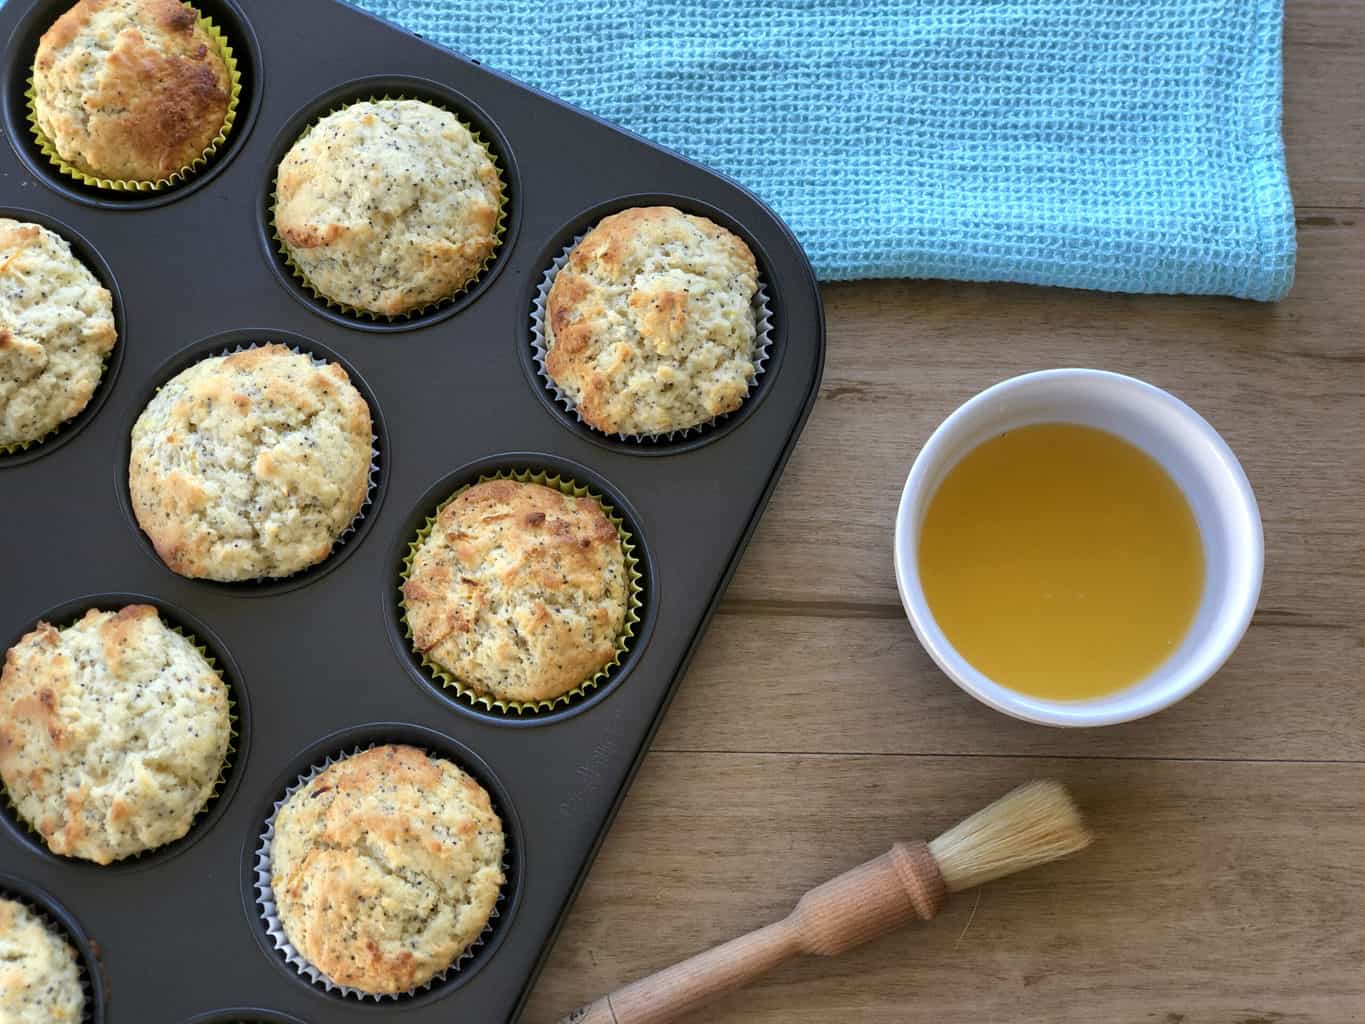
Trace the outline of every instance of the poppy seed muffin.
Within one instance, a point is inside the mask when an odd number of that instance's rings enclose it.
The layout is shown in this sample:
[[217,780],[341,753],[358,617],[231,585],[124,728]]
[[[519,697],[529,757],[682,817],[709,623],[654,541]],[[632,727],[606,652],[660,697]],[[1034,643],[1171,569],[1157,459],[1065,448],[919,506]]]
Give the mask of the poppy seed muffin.
[[369,407],[340,365],[320,364],[279,344],[267,344],[228,355],[203,359],[171,378],[153,397],[133,427],[129,475],[130,498],[138,522],[167,566],[183,576],[225,581],[287,576],[323,560],[364,505],[372,459],[372,422]]
[[328,299],[359,311],[397,316],[456,294],[477,275],[496,248],[503,183],[489,154],[454,114],[419,100],[381,100],[353,104],[324,117],[293,144],[278,167],[274,228],[310,285]]
[[545,370],[587,424],[606,433],[653,435],[695,427],[740,407],[755,376],[757,325],[754,306],[758,285],[755,258],[744,240],[707,219],[664,206],[627,209],[604,219],[578,242],[550,287],[544,315]]
[[371,994],[398,994],[421,986],[455,962],[480,936],[491,917],[503,882],[504,835],[486,790],[454,764],[407,745],[378,746],[331,765],[289,796],[277,812],[270,849],[272,887],[278,919],[290,944],[310,964],[335,982]]
[[582,684],[611,662],[626,619],[629,585],[620,535],[596,499],[570,496],[545,485],[501,479],[473,485],[445,504],[428,536],[419,544],[403,589],[403,606],[415,649],[443,668],[464,687],[499,700],[528,703],[557,698]]
[[117,341],[111,294],[73,253],[68,242],[41,225],[0,218],[0,447],[38,440],[87,406],[103,374],[105,361]]
[[0,897],[0,1024],[77,1024],[83,1017],[85,999],[75,949],[36,913],[20,902]]
[[177,0],[80,0],[57,20],[40,39],[33,67],[34,107],[38,126],[64,161],[92,176],[118,180],[155,181],[167,178],[197,160],[223,128],[230,104],[230,75],[217,45],[200,24],[196,12]]
[[192,642],[163,623],[152,606],[131,604],[117,612],[92,609],[76,624],[60,629],[42,622],[7,652],[0,680],[0,775],[20,816],[39,832],[52,852],[105,864],[182,838],[215,789],[231,738],[228,687]]

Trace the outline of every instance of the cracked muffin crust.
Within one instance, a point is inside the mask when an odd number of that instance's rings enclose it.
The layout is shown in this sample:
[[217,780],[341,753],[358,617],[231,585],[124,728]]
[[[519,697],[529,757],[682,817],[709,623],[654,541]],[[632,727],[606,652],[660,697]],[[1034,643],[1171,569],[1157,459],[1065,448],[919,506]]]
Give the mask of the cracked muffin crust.
[[57,20],[40,40],[33,68],[34,104],[38,125],[63,160],[92,176],[129,181],[155,181],[167,178],[196,161],[223,128],[230,102],[230,75],[215,42],[200,25],[195,10],[176,0],[80,0]]
[[543,330],[547,352],[544,369],[556,384],[574,403],[578,414],[589,425],[604,432],[631,435],[661,434],[701,425],[742,405],[755,375],[757,329],[754,302],[758,287],[756,261],[745,241],[708,219],[661,206],[632,208],[605,218],[581,239],[555,277],[547,297]]
[[312,286],[330,300],[362,311],[394,317],[455,295],[476,276],[498,245],[497,227],[502,199],[502,181],[488,153],[454,114],[419,100],[382,100],[356,103],[323,117],[290,148],[278,168],[274,227],[293,260]]
[[40,225],[0,217],[0,447],[38,440],[87,406],[103,374],[105,359],[117,342],[112,297],[60,236]]
[[372,458],[372,420],[368,405],[340,365],[316,362],[279,344],[266,344],[231,354],[203,359],[170,379],[150,401],[133,428],[129,475],[130,498],[138,522],[169,569],[188,577],[227,581],[286,576],[324,560],[365,504]]
[[443,506],[429,535],[419,545],[402,591],[404,610],[415,647],[469,689],[504,700],[527,703],[555,699],[583,683],[611,661],[627,615],[629,581],[620,536],[596,499],[572,496],[545,485],[493,479],[470,487]]
[[82,1019],[85,1000],[76,953],[70,944],[30,908],[15,900],[0,897],[0,1024],[77,1024]]
[[481,934],[492,915],[503,881],[504,834],[486,790],[454,764],[407,745],[378,746],[331,765],[289,796],[277,812],[271,850],[271,882],[278,918],[287,938],[301,956],[335,982],[368,993],[398,994],[421,986],[455,962]]
[[92,609],[76,624],[60,629],[42,622],[7,652],[0,680],[0,776],[20,816],[38,831],[52,852],[105,864],[158,847],[182,837],[214,791],[230,743],[231,727],[227,686],[192,642],[163,623],[151,605],[130,605],[117,612]]

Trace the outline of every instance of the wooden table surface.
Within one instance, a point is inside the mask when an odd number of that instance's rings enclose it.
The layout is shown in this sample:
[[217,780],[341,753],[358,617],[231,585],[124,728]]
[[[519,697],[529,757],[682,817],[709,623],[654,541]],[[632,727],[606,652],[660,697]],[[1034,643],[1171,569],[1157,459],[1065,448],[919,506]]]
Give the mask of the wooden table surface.
[[[1098,835],[1087,854],[962,896],[938,921],[891,936],[837,960],[795,962],[694,1020],[762,1024],[1016,1021],[1157,1024],[1365,1022],[1365,420],[1365,10],[1355,1],[1288,0],[1284,126],[1301,248],[1293,294],[1277,306],[1206,298],[1124,296],[1019,286],[877,281],[826,287],[829,359],[819,402],[769,510],[552,955],[524,1019],[544,1024],[602,992],[783,914],[805,888],[882,851],[898,837],[930,836],[1024,779],[1047,774],[1071,786]],[[920,446],[943,416],[982,387],[1022,371],[1076,364],[1129,372],[1174,392],[1207,417],[1239,455],[1259,499],[1265,530],[1267,575],[1248,636],[1221,674],[1185,702],[1148,720],[1103,730],[1059,731],[1012,721],[978,704],[943,677],[919,646],[898,602],[891,558],[892,525],[902,480]]]

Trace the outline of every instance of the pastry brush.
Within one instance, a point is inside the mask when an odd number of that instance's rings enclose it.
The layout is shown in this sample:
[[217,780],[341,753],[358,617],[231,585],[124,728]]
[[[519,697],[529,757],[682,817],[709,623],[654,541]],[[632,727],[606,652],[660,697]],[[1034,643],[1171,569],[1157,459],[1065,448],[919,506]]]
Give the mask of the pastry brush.
[[950,895],[1085,849],[1092,839],[1066,789],[1055,781],[1034,781],[1016,789],[933,840],[897,843],[886,853],[806,892],[788,917],[625,986],[566,1016],[559,1024],[664,1024],[749,981],[799,954],[835,956],[916,919],[934,918]]

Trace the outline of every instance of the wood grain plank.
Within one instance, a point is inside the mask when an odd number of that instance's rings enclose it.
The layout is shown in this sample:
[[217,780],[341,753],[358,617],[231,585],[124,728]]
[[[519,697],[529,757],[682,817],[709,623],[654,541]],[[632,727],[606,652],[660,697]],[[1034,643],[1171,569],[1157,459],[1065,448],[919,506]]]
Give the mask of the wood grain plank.
[[723,1024],[934,1021],[940,1024],[979,1024],[984,1021],[1164,1024],[1292,1024],[1358,1021],[1365,1004],[1365,932],[1359,925],[1365,882],[1358,868],[1364,766],[978,758],[805,756],[651,754],[538,986],[525,1020],[542,1024],[614,986],[781,915],[806,888],[882,851],[898,838],[933,835],[1026,778],[1050,774],[1072,787],[1098,837],[1093,848],[1073,860],[1010,879],[958,898],[937,922],[892,936],[833,961],[809,960],[782,968],[766,981],[692,1020]]
[[1365,760],[1365,688],[1360,685],[1365,652],[1365,624],[1311,628],[1272,622],[1255,625],[1226,667],[1196,695],[1150,719],[1104,729],[1061,730],[1014,721],[984,706],[956,687],[926,655],[898,607],[890,614],[804,615],[782,605],[762,610],[731,604],[732,612],[716,619],[654,744],[658,751],[924,753],[1247,759]]
[[[831,346],[826,381],[811,424],[534,995],[526,1021],[539,1024],[610,988],[784,913],[802,890],[908,836],[931,834],[1028,776],[1053,774],[1074,787],[1101,838],[1087,855],[961,898],[935,925],[893,936],[839,961],[793,964],[697,1022],[1040,1022],[1060,1024],[1340,1024],[1365,1020],[1365,883],[1357,867],[1365,806],[1365,690],[1359,685],[1365,662],[1365,312],[1365,93],[1365,21],[1356,2],[1288,0],[1284,130],[1299,227],[1299,281],[1278,307],[1200,298],[1126,296],[942,282],[873,282],[825,288]],[[1253,629],[1226,669],[1197,695],[1156,718],[1108,730],[1065,733],[1012,722],[974,703],[940,675],[920,649],[898,607],[890,558],[891,528],[900,487],[915,453],[944,414],[982,387],[1018,372],[1057,365],[1093,365],[1133,373],[1175,391],[1207,416],[1239,453],[1261,501],[1267,539],[1267,580]]]
[[1359,286],[1365,261],[1365,220],[1351,211],[1333,211],[1302,223],[1300,278],[1290,298],[1277,306],[1192,297],[1106,295],[1052,289],[936,282],[879,282],[825,288],[830,336],[825,384],[809,425],[730,590],[739,601],[897,604],[890,544],[899,491],[916,452],[941,419],[972,393],[1016,373],[1056,366],[1085,365],[1131,373],[1175,392],[1208,418],[1239,454],[1260,501],[1267,542],[1267,573],[1260,609],[1273,617],[1320,624],[1358,622],[1365,614],[1365,397],[1365,290]]
[[1361,173],[1361,158],[1365,151],[1365,103],[1359,85],[1365,78],[1365,21],[1359,4],[1353,0],[1288,0],[1285,6],[1283,131],[1291,187],[1299,209],[1310,206],[1365,206],[1365,177]]

